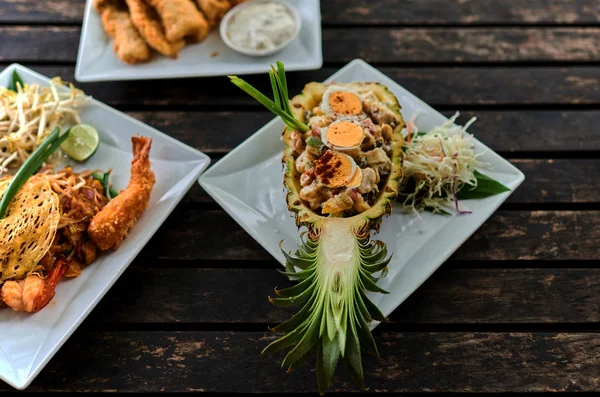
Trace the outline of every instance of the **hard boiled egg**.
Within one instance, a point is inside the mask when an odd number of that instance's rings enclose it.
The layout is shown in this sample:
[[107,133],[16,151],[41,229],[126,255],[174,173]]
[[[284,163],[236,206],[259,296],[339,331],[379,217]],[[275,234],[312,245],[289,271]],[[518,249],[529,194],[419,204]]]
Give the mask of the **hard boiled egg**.
[[358,167],[352,157],[342,153],[333,150],[329,150],[318,159],[315,168],[315,176],[326,186],[332,188],[337,188],[345,186],[352,178],[355,174]]
[[332,85],[325,92],[322,99],[320,107],[324,113],[334,113],[349,116],[357,116],[363,113],[362,100],[359,94],[355,91],[344,87]]
[[348,183],[347,181],[346,187],[351,188],[356,188],[360,186],[362,182],[362,173],[361,168],[357,166],[355,173]]
[[365,136],[363,127],[357,121],[336,121],[331,124],[321,129],[321,138],[324,144],[328,147],[340,151],[351,150],[360,146]]

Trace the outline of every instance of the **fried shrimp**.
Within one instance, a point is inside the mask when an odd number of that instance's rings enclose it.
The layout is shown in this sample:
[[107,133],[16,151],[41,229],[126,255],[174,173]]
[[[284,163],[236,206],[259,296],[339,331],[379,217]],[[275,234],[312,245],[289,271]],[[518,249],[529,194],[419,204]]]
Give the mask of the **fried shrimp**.
[[94,243],[102,250],[114,249],[118,248],[127,235],[129,231],[147,208],[152,189],[155,183],[155,176],[150,167],[149,155],[152,139],[145,137],[132,137],[134,159],[131,168],[131,176],[129,184],[117,197],[112,200],[99,212],[93,218],[88,228],[88,233]]

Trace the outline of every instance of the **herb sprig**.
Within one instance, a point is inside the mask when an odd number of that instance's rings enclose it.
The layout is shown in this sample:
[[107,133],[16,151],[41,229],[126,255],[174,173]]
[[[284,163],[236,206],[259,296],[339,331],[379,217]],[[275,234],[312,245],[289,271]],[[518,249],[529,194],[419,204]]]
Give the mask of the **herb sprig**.
[[274,100],[272,100],[252,86],[244,80],[236,76],[228,76],[232,83],[251,96],[273,113],[281,118],[288,127],[305,132],[311,130],[308,126],[300,121],[293,115],[289,102],[287,82],[283,63],[278,61],[276,69],[272,64],[269,74]]

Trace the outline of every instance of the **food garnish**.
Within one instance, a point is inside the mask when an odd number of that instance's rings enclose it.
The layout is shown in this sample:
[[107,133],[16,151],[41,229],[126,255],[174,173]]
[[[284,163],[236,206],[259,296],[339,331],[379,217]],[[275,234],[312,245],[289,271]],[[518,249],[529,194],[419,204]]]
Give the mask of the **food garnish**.
[[[58,78],[52,79],[49,87],[41,87],[37,84],[23,84],[17,73],[11,85],[16,89],[0,87],[0,100],[4,105],[0,110],[0,175],[11,169],[16,169],[21,166],[40,144],[57,127],[80,123],[79,112],[90,98],[70,84],[68,92],[61,88],[67,86]],[[57,156],[53,157],[48,162],[56,162]]]
[[436,213],[449,214],[448,212],[453,206],[457,214],[466,214],[471,212],[460,209],[459,199],[481,198],[511,190],[505,186],[480,172],[476,169],[488,168],[489,164],[478,160],[483,153],[476,154],[471,140],[472,135],[467,132],[468,127],[475,121],[474,117],[464,126],[459,126],[454,123],[460,113],[456,114],[439,126],[426,133],[419,132],[412,119],[407,128],[407,137],[405,147],[405,156],[403,167],[405,177],[401,187],[400,196],[404,207],[407,211],[416,213],[427,210]]
[[[59,197],[52,191],[48,178],[36,176],[29,179],[16,193],[7,208],[6,216],[0,219],[0,282],[11,279],[22,279],[30,272],[34,270],[53,242],[60,219],[59,206]],[[7,190],[11,182],[10,177],[0,181],[0,194],[6,196]]]
[[287,85],[285,75],[284,66],[281,62],[277,62],[277,71],[272,65],[269,74],[273,91],[274,101],[268,98],[242,79],[236,76],[228,76],[233,84],[237,86],[255,99],[273,113],[281,118],[288,127],[304,132],[309,131],[309,127],[297,119],[292,112],[289,103]]
[[[289,288],[275,290],[277,297],[269,300],[279,306],[299,306],[299,312],[272,330],[287,333],[265,348],[264,353],[290,348],[281,366],[291,371],[316,353],[319,391],[323,394],[328,388],[338,361],[343,360],[353,381],[364,389],[361,351],[379,354],[368,325],[372,320],[385,321],[385,317],[366,295],[367,291],[387,293],[377,285],[378,277],[382,277],[391,258],[384,243],[372,240],[370,230],[377,231],[384,215],[390,212],[392,203],[397,197],[398,184],[402,177],[403,137],[401,133],[404,123],[396,97],[383,85],[376,83],[349,83],[332,86],[315,82],[307,84],[301,94],[289,101],[283,65],[278,63],[277,73],[273,67],[270,73],[275,99],[275,103],[237,77],[231,77],[233,83],[255,98],[272,112],[281,117],[287,126],[282,134],[285,145],[283,160],[285,165],[284,184],[288,191],[286,198],[289,210],[295,212],[297,226],[306,227],[294,256],[283,251],[286,261],[285,275],[299,283]],[[331,129],[335,122],[340,124],[340,141],[323,133],[325,128]],[[335,150],[345,145],[354,149],[350,151]],[[361,127],[362,137],[358,132],[354,126]]]
[[34,173],[38,171],[43,164],[69,135],[68,129],[63,135],[60,135],[60,129],[57,127],[25,161],[25,162],[11,180],[0,201],[0,220],[4,217],[11,201],[20,189]]
[[95,153],[99,146],[100,140],[97,130],[92,126],[85,124],[79,124],[71,127],[69,136],[60,146],[61,150],[71,158],[77,161],[83,162],[91,157]]

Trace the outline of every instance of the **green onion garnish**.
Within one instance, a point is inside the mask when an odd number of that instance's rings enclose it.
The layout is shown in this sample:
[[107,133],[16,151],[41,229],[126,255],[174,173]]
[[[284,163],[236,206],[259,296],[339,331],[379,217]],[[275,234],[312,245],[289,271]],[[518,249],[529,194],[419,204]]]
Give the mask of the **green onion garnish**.
[[109,172],[102,174],[98,173],[94,173],[92,174],[93,178],[97,180],[101,183],[103,190],[105,196],[110,200],[118,196],[118,192],[110,185],[108,180],[109,178],[110,172]]
[[273,113],[281,118],[288,127],[305,132],[311,130],[308,126],[294,117],[289,102],[288,92],[284,66],[281,62],[277,62],[277,70],[272,65],[269,75],[273,92],[274,101],[270,99],[242,79],[236,76],[228,76],[233,84],[237,86],[255,99]]
[[22,89],[24,87],[24,83],[19,75],[15,69],[12,74],[12,80],[8,87],[8,89],[18,93],[17,83],[19,83]]
[[10,183],[3,196],[0,202],[0,219],[4,218],[8,206],[13,198],[19,190],[35,172],[37,172],[50,155],[52,154],[69,135],[69,129],[61,137],[60,132],[60,128],[56,127],[53,131],[30,156],[23,164]]

